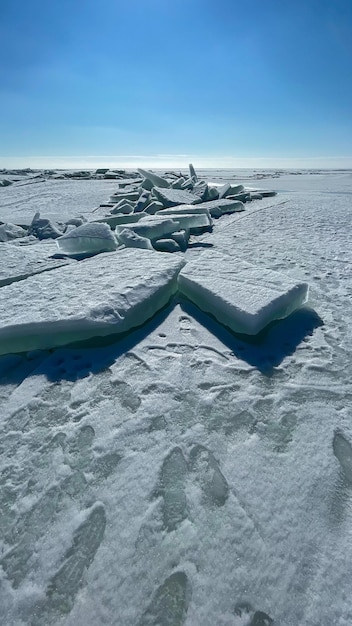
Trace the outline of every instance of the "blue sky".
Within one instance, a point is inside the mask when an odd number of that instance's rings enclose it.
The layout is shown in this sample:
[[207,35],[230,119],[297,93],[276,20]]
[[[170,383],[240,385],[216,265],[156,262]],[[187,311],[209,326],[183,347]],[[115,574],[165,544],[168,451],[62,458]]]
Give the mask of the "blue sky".
[[346,0],[168,0],[31,0],[2,0],[0,26],[0,166],[93,166],[104,163],[118,165],[185,165],[191,158],[197,166],[241,167],[272,166],[352,167],[352,0]]

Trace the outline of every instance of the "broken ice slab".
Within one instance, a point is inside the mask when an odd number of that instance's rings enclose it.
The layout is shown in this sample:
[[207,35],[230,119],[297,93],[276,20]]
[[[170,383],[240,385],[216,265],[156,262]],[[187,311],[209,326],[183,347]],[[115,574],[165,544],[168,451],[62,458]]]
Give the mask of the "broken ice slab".
[[189,166],[190,178],[194,179],[195,182],[197,182],[198,178],[194,168],[193,164],[189,164]]
[[68,255],[97,254],[95,253],[112,251],[117,248],[117,242],[109,226],[104,223],[92,223],[87,223],[75,228],[56,240],[57,245],[60,251]]
[[157,200],[161,202],[165,208],[167,208],[181,204],[194,204],[200,202],[200,198],[186,190],[172,189],[163,189],[158,187],[154,187],[153,192],[157,199]]
[[152,250],[153,248],[152,243],[151,245],[150,239],[141,236],[134,232],[131,228],[126,227],[121,229],[118,236],[118,242],[126,247],[133,248],[139,248]]
[[28,234],[33,235],[39,239],[54,239],[61,236],[63,233],[63,228],[58,225],[57,223],[45,218],[40,218],[40,212],[38,211],[34,216],[30,226],[29,225]]
[[16,283],[2,287],[0,303],[0,354],[5,354],[54,347],[94,337],[123,333],[144,323],[166,304],[177,289],[177,276],[184,263],[183,259],[178,256],[157,254],[153,251],[128,248],[104,254],[32,277],[20,283]]
[[133,202],[138,201],[140,195],[138,191],[123,191],[119,192],[116,192],[110,196],[110,202],[115,204],[119,202],[121,200],[128,200]]
[[30,276],[51,270],[72,263],[73,261],[49,258],[57,251],[56,243],[51,244],[43,244],[39,243],[32,245],[19,247],[6,243],[0,243],[0,287],[10,284],[17,281],[22,281]]
[[179,214],[205,214],[210,217],[209,209],[202,204],[196,205],[183,204],[165,209],[159,210],[157,211],[156,215],[166,216],[172,214],[178,213]]
[[138,168],[138,172],[146,179],[150,180],[155,186],[166,188],[169,188],[170,186],[169,182],[163,178],[148,170],[145,170],[141,168]]
[[[215,211],[217,217],[219,209],[221,214],[230,213],[238,211],[244,211],[245,209],[243,203],[236,200],[219,199],[217,200],[212,200],[198,204],[193,208],[198,208],[209,211],[211,216]],[[174,207],[174,211],[179,210],[179,207]]]
[[210,313],[221,323],[230,328],[233,332],[255,335],[272,321],[286,317],[307,301],[308,293],[308,284],[301,282],[296,282],[279,273],[239,261],[233,257],[218,253],[207,254],[203,253],[200,258],[187,264],[179,274],[179,291],[193,302],[206,313]]
[[153,248],[159,252],[166,252],[170,253],[182,251],[180,246],[174,239],[168,238],[161,238],[154,241],[153,242]]
[[109,228],[114,228],[119,225],[130,224],[139,221],[144,215],[143,211],[142,213],[122,214],[118,214],[114,215],[108,214],[108,215],[93,219],[91,223],[105,223],[111,227]]
[[19,238],[25,237],[27,235],[27,231],[20,226],[10,223],[4,223],[0,225],[0,242],[4,242]]
[[115,214],[128,214],[133,212],[134,210],[134,203],[130,201],[122,199],[117,203],[110,208],[110,213]]
[[116,236],[120,239],[120,233],[124,228],[128,228],[134,231],[138,236],[150,239],[156,239],[172,233],[180,229],[178,221],[173,221],[170,217],[164,218],[165,217],[149,216],[144,217],[135,224],[127,224],[123,226],[116,226]]
[[[178,224],[178,229],[183,229],[190,230],[199,229],[207,231],[211,230],[212,226],[212,221],[208,213],[184,213],[174,211],[176,212],[168,213],[168,217]],[[162,219],[163,215],[163,211],[162,211],[155,214],[154,218]]]

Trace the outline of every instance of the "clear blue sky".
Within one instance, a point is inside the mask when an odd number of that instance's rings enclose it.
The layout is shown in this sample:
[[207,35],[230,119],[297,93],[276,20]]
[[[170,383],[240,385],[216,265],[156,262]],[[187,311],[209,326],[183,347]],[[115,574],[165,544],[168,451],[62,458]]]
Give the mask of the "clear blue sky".
[[192,158],[196,165],[245,166],[267,165],[304,164],[314,157],[320,165],[352,167],[352,0],[125,0],[2,0],[0,22],[0,166],[32,164],[77,165],[111,162],[117,163],[183,164]]

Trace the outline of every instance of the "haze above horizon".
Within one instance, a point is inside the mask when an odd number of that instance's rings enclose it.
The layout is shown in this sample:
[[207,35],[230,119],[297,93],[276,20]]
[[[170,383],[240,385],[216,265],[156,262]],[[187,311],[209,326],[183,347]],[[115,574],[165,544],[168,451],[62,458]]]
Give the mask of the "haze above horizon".
[[3,0],[0,30],[0,51],[2,62],[2,79],[0,89],[0,167],[82,167],[117,166],[183,167],[193,160],[198,167],[241,167],[352,168],[352,77],[352,3],[348,0],[313,0],[282,3],[277,0],[247,0],[245,5],[234,0],[179,0],[176,4],[163,0],[137,0],[132,4],[110,0],[98,3],[88,0],[16,3]]

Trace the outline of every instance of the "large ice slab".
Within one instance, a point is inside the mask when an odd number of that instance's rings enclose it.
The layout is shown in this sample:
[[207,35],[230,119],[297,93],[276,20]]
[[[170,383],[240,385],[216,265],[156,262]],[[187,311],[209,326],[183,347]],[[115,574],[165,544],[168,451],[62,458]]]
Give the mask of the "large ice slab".
[[122,333],[142,324],[167,303],[177,289],[177,276],[184,263],[182,259],[167,255],[157,254],[153,251],[130,248],[97,256],[44,274],[39,277],[30,277],[26,281],[2,287],[0,305],[0,354],[14,353],[35,349],[49,348],[99,336]]
[[0,287],[10,284],[17,281],[22,281],[30,276],[58,268],[74,261],[55,259],[49,257],[57,251],[56,244],[37,244],[26,246],[16,246],[9,243],[0,243]]
[[204,254],[197,260],[189,263],[180,273],[178,281],[180,292],[186,296],[204,311],[211,314],[220,322],[235,332],[251,335],[255,335],[272,321],[286,317],[307,300],[309,286],[305,283],[296,283],[285,276],[270,270],[243,262],[238,262],[235,258],[218,253],[212,255]]

